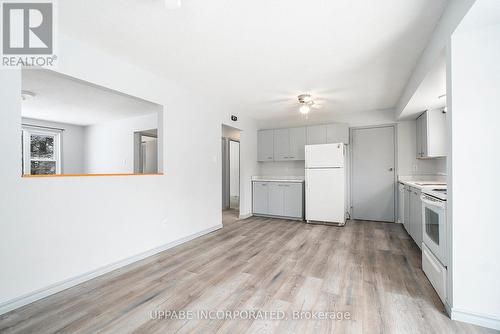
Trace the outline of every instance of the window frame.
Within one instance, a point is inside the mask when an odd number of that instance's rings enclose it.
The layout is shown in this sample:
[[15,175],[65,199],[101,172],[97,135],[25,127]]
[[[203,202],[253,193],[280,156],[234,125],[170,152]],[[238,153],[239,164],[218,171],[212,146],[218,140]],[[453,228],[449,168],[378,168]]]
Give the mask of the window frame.
[[[61,151],[61,130],[40,128],[35,126],[22,125],[22,171],[23,175],[33,175],[31,172],[31,161],[54,161],[56,165],[56,170],[54,174],[46,174],[49,175],[55,175],[62,174]],[[51,136],[54,137],[54,159],[32,158],[31,155],[31,135]]]

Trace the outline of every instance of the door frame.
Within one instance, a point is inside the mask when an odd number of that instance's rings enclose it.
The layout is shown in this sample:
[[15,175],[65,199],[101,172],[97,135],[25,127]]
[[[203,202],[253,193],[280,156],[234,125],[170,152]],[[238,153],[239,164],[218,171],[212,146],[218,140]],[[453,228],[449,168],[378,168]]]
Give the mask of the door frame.
[[399,204],[398,199],[396,195],[398,191],[398,184],[397,180],[398,176],[398,125],[397,123],[384,123],[386,124],[375,125],[361,126],[349,127],[349,146],[348,150],[349,154],[349,169],[348,167],[349,175],[348,189],[349,195],[349,203],[348,208],[349,214],[349,218],[353,219],[353,194],[352,189],[353,167],[353,134],[354,130],[373,129],[380,128],[384,128],[388,127],[393,128],[394,140],[394,183],[393,187],[394,193],[394,223],[398,222],[397,221],[397,209]]
[[230,143],[233,142],[237,142],[238,144],[238,165],[239,163],[238,178],[239,190],[238,194],[239,202],[238,207],[238,211],[240,210],[241,200],[241,145],[240,140],[228,137],[226,137],[227,139],[227,150],[228,164],[227,162],[228,170],[228,174],[229,178],[228,185],[229,207],[227,208],[231,209],[231,201],[230,203],[231,197],[231,156]]

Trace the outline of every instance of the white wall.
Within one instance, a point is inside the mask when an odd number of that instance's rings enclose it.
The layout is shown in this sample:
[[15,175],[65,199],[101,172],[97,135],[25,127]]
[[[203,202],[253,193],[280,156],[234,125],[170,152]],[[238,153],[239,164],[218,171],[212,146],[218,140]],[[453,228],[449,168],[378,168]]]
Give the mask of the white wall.
[[22,118],[22,123],[33,125],[52,127],[64,129],[64,130],[61,134],[61,150],[62,174],[83,174],[85,169],[84,152],[84,148],[85,144],[84,139],[85,134],[83,126],[38,120],[27,118]]
[[[448,124],[452,131],[451,164],[449,168],[451,195],[448,201],[449,222],[452,227],[452,266],[453,294],[452,317],[459,320],[473,322],[500,329],[500,233],[500,212],[498,208],[500,183],[499,173],[500,169],[500,133],[498,129],[500,122],[500,97],[499,93],[500,81],[500,21],[498,24],[461,31],[453,35],[451,45],[451,75],[450,79],[451,89],[448,95],[448,105],[451,109],[451,117]],[[484,15],[495,14],[490,11]],[[477,4],[486,3],[479,0]]]
[[[0,71],[0,137],[4,143],[12,143],[3,148],[0,170],[0,268],[0,313],[29,300],[20,298],[35,291],[98,269],[192,235],[220,226],[222,220],[221,205],[221,123],[229,123],[231,111],[221,111],[217,103],[175,85],[168,81],[66,36],[60,30],[59,43],[59,71],[67,75],[163,105],[166,111],[161,120],[165,131],[159,134],[160,140],[164,140],[164,176],[54,178],[32,179],[20,179],[21,153],[19,136],[21,119],[21,72],[13,70]],[[256,123],[241,116],[236,126],[241,129],[242,175],[240,212],[244,215],[251,212],[251,189],[250,178],[257,170]]]
[[140,131],[144,131],[158,128],[158,114],[149,114],[142,116],[111,121],[97,124],[85,127],[85,174],[92,174],[134,173],[134,132]]
[[427,75],[429,71],[435,64],[441,54],[448,44],[450,36],[459,24],[476,0],[450,0],[440,20],[437,25],[429,42],[419,59],[396,106],[395,111],[397,117],[399,117],[419,86]]

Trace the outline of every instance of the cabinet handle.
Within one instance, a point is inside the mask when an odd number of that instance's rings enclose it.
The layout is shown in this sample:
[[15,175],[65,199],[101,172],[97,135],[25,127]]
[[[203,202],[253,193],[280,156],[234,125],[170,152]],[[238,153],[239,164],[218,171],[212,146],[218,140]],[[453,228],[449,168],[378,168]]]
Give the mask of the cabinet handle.
[[288,157],[291,159],[296,158],[294,157]]

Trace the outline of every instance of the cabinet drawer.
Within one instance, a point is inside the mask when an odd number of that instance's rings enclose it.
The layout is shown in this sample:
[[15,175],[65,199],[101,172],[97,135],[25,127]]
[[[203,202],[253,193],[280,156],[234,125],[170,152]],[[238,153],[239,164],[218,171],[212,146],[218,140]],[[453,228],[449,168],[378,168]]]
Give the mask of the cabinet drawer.
[[424,243],[422,246],[422,268],[424,272],[439,296],[444,303],[446,303],[446,294],[447,268],[443,266],[437,258],[436,258]]

